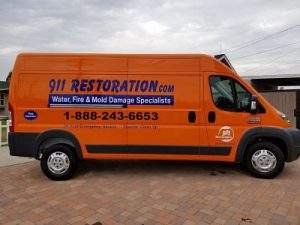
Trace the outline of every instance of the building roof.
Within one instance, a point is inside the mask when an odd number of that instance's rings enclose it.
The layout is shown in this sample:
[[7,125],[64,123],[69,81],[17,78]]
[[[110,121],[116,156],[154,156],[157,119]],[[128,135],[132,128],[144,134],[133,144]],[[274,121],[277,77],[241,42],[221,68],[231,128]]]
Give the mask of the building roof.
[[9,90],[9,84],[5,81],[0,81],[0,91]]
[[300,74],[279,74],[273,75],[269,74],[271,75],[254,75],[242,76],[243,79],[250,80],[260,80],[265,79],[263,80],[268,79],[289,79],[300,78]]
[[275,75],[264,75],[246,76],[242,76],[243,79],[251,81],[252,84],[257,83],[275,86],[300,86],[300,74],[277,74]]
[[216,55],[213,57],[220,61],[228,67],[234,71],[236,70],[234,68],[225,54],[218,54],[220,55]]

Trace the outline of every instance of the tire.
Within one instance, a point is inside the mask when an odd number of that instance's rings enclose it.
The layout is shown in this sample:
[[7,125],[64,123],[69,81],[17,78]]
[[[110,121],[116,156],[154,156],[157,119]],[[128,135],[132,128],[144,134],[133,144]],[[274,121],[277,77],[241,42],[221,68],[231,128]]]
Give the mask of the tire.
[[270,142],[265,141],[263,142],[259,142],[252,145],[248,148],[244,160],[244,162],[247,169],[252,176],[259,178],[271,179],[279,175],[282,171],[284,167],[285,162],[285,158],[283,153],[281,149],[276,145]]
[[72,148],[68,146],[60,144],[57,144],[50,147],[43,152],[42,157],[40,163],[41,168],[44,174],[49,178],[53,180],[67,180],[71,178],[75,172],[77,168],[78,164],[78,160],[76,155]]

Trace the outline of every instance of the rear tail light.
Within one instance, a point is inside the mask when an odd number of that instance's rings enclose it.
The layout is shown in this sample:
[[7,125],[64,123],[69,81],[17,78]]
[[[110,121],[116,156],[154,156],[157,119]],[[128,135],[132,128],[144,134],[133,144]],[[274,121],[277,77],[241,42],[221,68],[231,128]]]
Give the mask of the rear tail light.
[[14,128],[13,115],[14,117],[13,109],[10,104],[9,107],[9,118],[8,122],[9,126],[9,130],[10,132],[14,132]]

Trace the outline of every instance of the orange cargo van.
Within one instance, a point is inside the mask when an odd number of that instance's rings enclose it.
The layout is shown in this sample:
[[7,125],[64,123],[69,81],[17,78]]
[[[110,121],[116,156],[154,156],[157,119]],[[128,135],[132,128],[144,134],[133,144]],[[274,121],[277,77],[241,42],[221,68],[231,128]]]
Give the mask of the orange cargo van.
[[200,54],[156,55],[150,54],[20,54],[16,60],[10,84],[9,105],[11,120],[9,138],[10,154],[16,156],[33,157],[40,160],[42,170],[47,177],[56,180],[68,179],[73,175],[80,160],[87,159],[130,159],[163,160],[192,160],[221,161],[243,163],[252,175],[263,178],[273,178],[281,172],[285,163],[298,159],[300,152],[300,132],[291,126],[284,115],[273,107],[235,72],[224,64],[212,57]]

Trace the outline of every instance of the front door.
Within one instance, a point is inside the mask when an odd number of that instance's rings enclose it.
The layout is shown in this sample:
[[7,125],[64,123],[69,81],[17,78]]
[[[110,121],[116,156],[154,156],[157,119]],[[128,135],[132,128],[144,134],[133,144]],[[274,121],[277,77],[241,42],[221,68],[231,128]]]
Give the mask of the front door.
[[211,149],[215,149],[214,154],[220,157],[224,160],[230,161],[234,161],[235,157],[235,152],[240,139],[244,132],[250,127],[260,125],[260,118],[259,114],[254,115],[250,114],[250,101],[251,93],[234,77],[235,76],[205,73],[204,85],[205,89],[205,114],[210,147],[218,147]]

